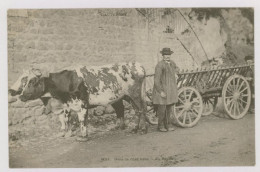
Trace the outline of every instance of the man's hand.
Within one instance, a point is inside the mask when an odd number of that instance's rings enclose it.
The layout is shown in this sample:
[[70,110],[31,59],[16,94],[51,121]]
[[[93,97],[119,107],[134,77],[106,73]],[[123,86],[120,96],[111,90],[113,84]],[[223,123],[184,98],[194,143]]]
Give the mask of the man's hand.
[[166,98],[166,94],[163,92],[160,93],[161,97]]

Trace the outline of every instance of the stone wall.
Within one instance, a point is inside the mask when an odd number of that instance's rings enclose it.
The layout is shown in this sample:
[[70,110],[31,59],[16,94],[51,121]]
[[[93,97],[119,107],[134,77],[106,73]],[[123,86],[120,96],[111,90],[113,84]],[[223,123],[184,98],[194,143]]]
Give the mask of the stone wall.
[[[181,69],[190,69],[196,67],[200,67],[201,62],[207,60],[200,44],[181,15],[177,12],[171,13],[165,13],[165,9],[151,9],[152,11],[148,18],[144,16],[135,9],[46,9],[42,10],[8,10],[8,82],[10,86],[21,74],[23,69],[27,69],[30,67],[36,67],[41,69],[45,72],[56,71],[68,66],[80,64],[87,65],[101,65],[111,63],[136,60],[142,63],[145,67],[148,73],[153,73],[155,64],[161,59],[160,50],[164,47],[170,47],[174,52],[172,57]],[[210,18],[207,23],[194,20],[188,20],[199,37],[203,45],[209,59],[220,56],[225,50],[224,44],[227,40],[227,34],[222,28],[221,21],[217,18]],[[248,48],[245,42],[245,38],[253,37],[253,26],[248,19],[242,16],[240,10],[235,9],[222,12],[223,17],[229,28],[233,45],[237,47],[243,47],[247,52],[242,54],[253,54],[252,46]],[[163,33],[169,25],[175,32],[171,34]],[[180,9],[187,19],[190,9]],[[193,56],[192,58],[181,44],[181,41]],[[240,55],[235,50],[235,54]],[[243,27],[239,27],[242,23]]]
[[[30,67],[36,67],[48,71],[54,71],[62,69],[63,67],[80,64],[87,65],[99,65],[111,63],[135,60],[141,62],[145,67],[148,73],[153,73],[155,65],[160,58],[160,50],[164,47],[171,47],[174,51],[173,58],[181,68],[191,68],[194,62],[190,56],[177,40],[176,35],[187,47],[195,57],[198,62],[205,60],[205,56],[202,50],[193,34],[181,34],[188,26],[180,16],[175,17],[177,23],[171,23],[171,20],[162,18],[162,13],[159,8],[154,16],[154,20],[147,25],[147,21],[145,17],[140,14],[134,9],[61,9],[57,10],[9,10],[8,13],[8,77],[9,84],[12,84],[21,74],[23,69],[27,69]],[[163,33],[167,25],[171,25],[178,33],[169,35]],[[201,31],[201,35],[205,34]]]
[[42,121],[46,119],[46,115],[42,114],[43,110],[44,107],[42,101],[39,99],[38,99],[34,101],[30,101],[25,103],[20,101],[21,100],[15,101],[10,101],[9,104],[9,125],[14,125],[23,123],[24,124],[35,124],[36,121]]

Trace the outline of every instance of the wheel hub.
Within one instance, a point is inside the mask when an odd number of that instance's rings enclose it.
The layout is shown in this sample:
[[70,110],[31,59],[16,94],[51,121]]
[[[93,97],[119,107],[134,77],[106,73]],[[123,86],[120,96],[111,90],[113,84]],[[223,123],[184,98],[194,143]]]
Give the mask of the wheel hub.
[[192,105],[192,103],[191,102],[187,102],[184,104],[184,108],[186,111],[191,109]]
[[233,98],[234,96],[235,101],[236,100],[240,97],[240,93],[239,92],[235,92]]

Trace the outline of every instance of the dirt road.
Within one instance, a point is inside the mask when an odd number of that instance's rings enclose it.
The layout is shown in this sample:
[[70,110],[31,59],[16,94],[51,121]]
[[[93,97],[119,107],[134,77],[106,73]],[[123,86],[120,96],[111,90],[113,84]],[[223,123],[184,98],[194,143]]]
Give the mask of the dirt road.
[[145,135],[135,134],[130,134],[124,131],[117,131],[110,133],[103,137],[95,138],[87,142],[75,142],[75,138],[67,139],[54,139],[51,141],[40,143],[34,146],[26,147],[26,146],[14,148],[10,148],[10,168],[31,168],[58,167],[62,168],[111,167],[136,167],[159,166],[250,166],[255,164],[255,127],[253,114],[247,114],[243,119],[237,120],[231,120],[214,116],[214,115],[203,117],[195,127],[186,129],[178,128],[172,132],[162,133],[156,132],[156,126],[150,127],[149,133]]

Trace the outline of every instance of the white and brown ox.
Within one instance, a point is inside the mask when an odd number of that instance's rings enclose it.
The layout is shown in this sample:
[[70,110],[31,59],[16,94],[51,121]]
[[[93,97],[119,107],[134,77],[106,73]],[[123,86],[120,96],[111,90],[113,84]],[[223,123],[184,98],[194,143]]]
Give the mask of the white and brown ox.
[[22,101],[32,100],[34,99],[41,98],[44,94],[49,93],[55,98],[67,105],[72,109],[78,112],[78,117],[81,127],[82,136],[87,136],[87,132],[88,116],[87,109],[102,105],[111,104],[117,114],[117,118],[121,120],[121,127],[124,127],[124,106],[122,101],[124,100],[132,104],[137,116],[136,126],[133,130],[135,133],[139,129],[146,134],[147,128],[146,120],[150,121],[146,116],[146,103],[144,98],[145,88],[145,71],[142,65],[136,62],[127,63],[92,67],[81,66],[81,67],[67,69],[56,73],[50,73],[48,77],[42,77],[39,70],[32,70],[25,72],[9,90],[12,96],[18,95]]

